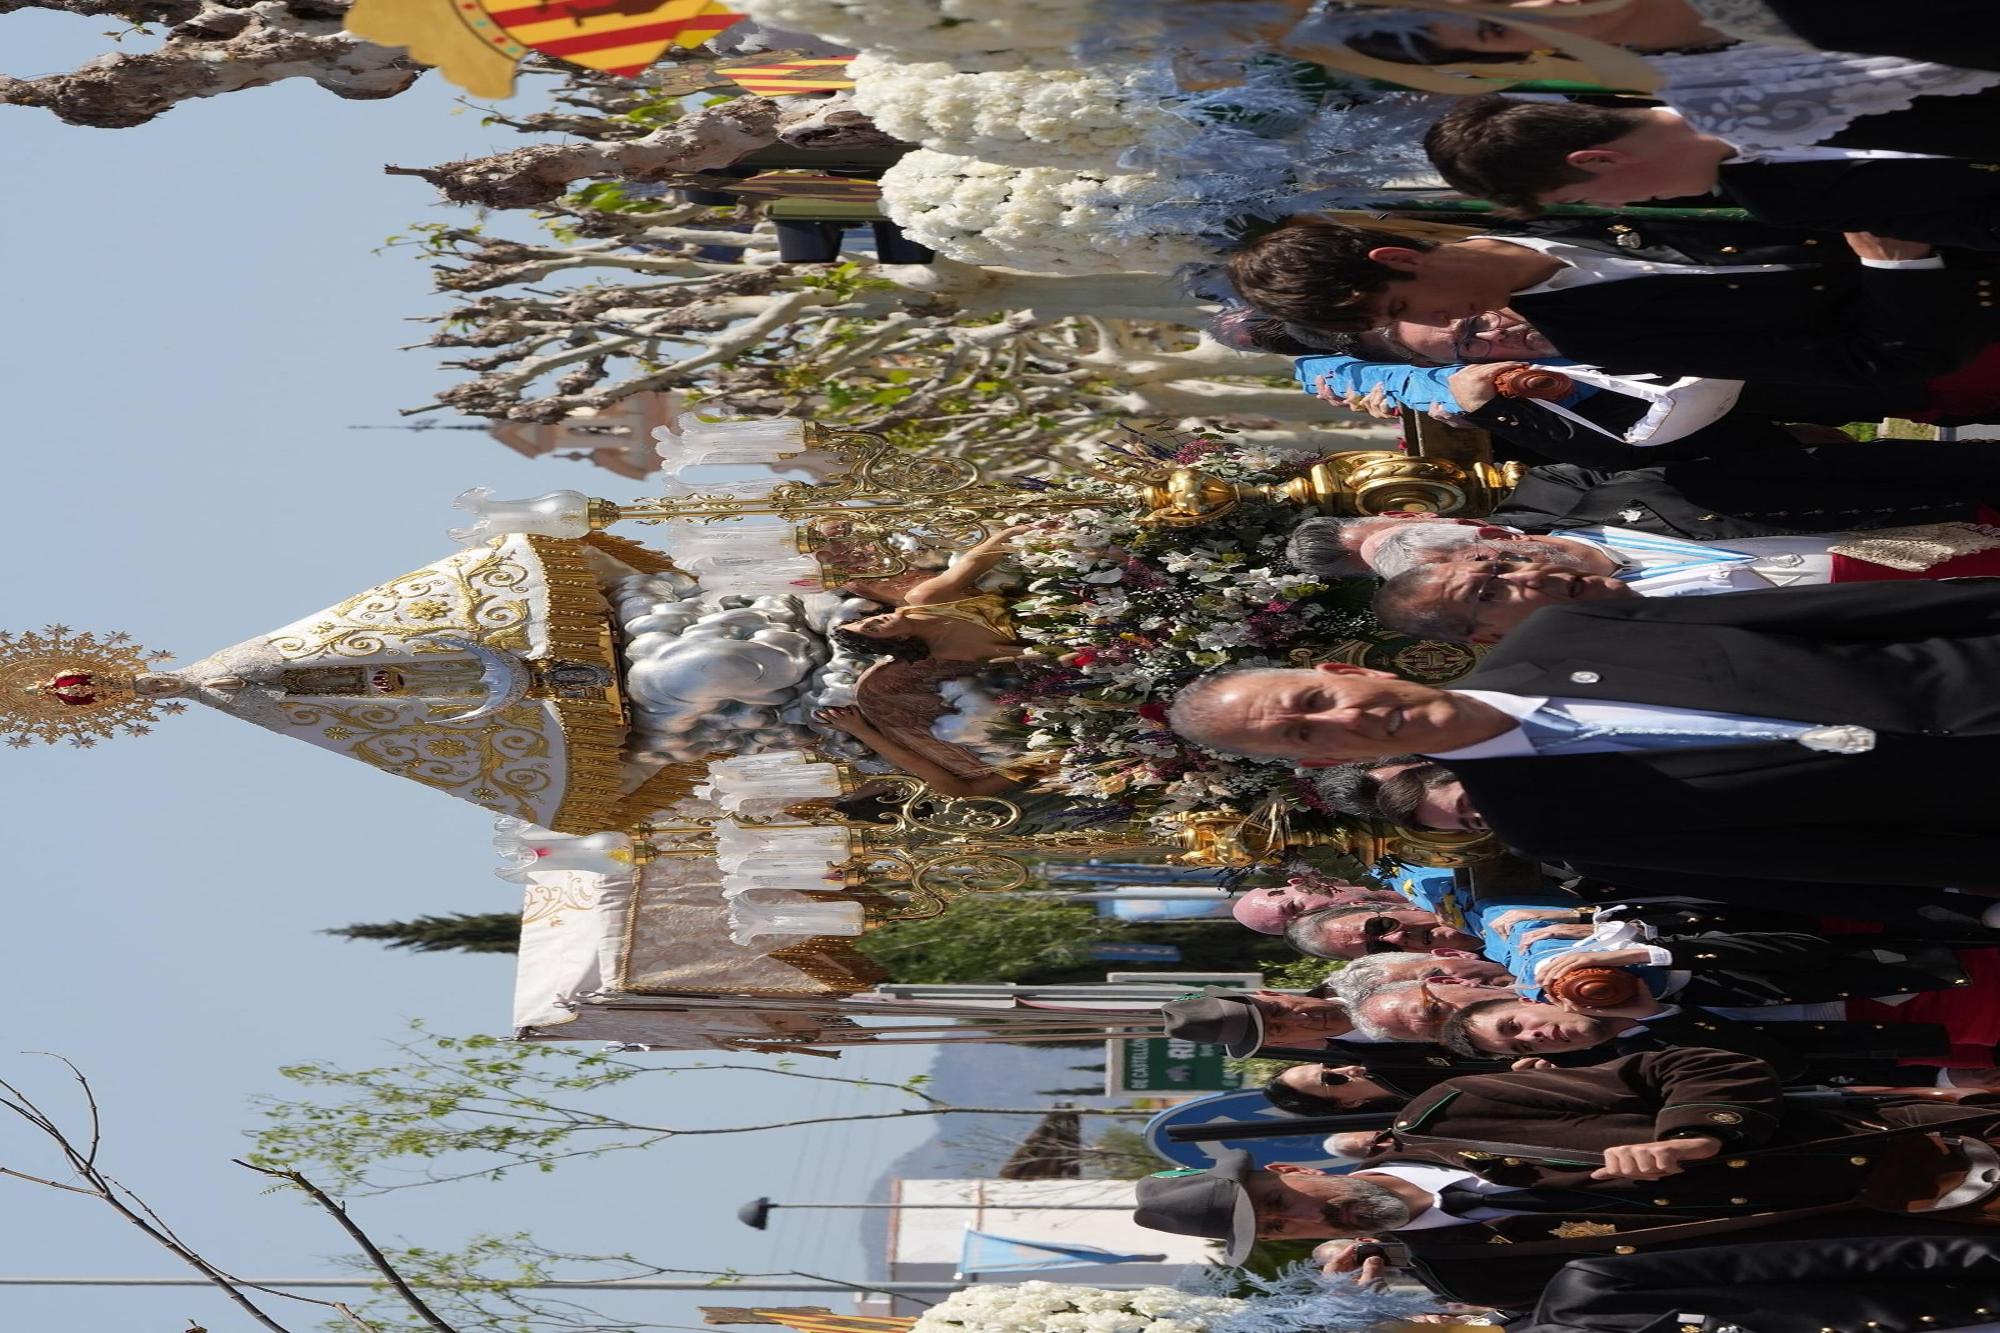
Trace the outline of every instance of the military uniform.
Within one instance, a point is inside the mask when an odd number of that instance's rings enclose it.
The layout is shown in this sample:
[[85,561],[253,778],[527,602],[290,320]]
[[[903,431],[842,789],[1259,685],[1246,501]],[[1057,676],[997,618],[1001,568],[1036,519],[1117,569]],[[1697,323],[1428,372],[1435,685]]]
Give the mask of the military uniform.
[[[1685,1048],[1621,1058],[1592,1068],[1473,1077],[1450,1081],[1413,1100],[1382,1138],[1383,1154],[1369,1166],[1441,1166],[1466,1171],[1505,1189],[1480,1196],[1479,1205],[1514,1215],[1394,1233],[1414,1274],[1449,1299],[1504,1308],[1528,1308],[1563,1264],[1576,1257],[1820,1235],[1986,1234],[1991,1197],[1942,1211],[1908,1212],[1937,1200],[1964,1160],[1939,1135],[1984,1140],[2000,1134],[2000,1105],[1828,1094],[1787,1102],[1770,1067],[1748,1056],[1713,1049]],[[1682,1137],[1719,1139],[1720,1152],[1659,1181],[1593,1180],[1608,1148]]]
[[1923,1333],[1991,1322],[2000,1315],[2000,1232],[1984,1236],[1829,1239],[1767,1242],[1583,1259],[1570,1262],[1547,1287],[1529,1321],[1508,1326],[1511,1333]]

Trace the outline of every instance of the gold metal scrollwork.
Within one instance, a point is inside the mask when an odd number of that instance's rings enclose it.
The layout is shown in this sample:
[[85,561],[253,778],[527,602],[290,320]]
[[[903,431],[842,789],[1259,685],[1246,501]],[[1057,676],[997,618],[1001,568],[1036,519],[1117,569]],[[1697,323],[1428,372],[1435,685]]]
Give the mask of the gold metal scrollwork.
[[1004,892],[1020,888],[1030,880],[1026,867],[1011,858],[993,853],[974,852],[933,857],[917,865],[913,886],[923,891],[940,893],[949,898],[968,893]]

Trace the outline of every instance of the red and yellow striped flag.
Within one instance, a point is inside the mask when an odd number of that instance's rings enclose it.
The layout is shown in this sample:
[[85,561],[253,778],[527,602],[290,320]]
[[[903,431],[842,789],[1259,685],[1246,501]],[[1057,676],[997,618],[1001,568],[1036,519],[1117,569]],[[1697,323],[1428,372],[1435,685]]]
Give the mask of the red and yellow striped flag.
[[850,90],[856,85],[846,74],[846,68],[853,56],[823,58],[804,58],[762,65],[732,67],[719,72],[749,93],[765,96],[778,96],[812,92]]
[[527,49],[616,75],[627,76],[641,72],[673,47],[693,47],[742,19],[717,0],[452,0],[465,22],[498,49],[517,58]]
[[778,1309],[755,1312],[801,1333],[907,1333],[916,1322],[915,1316],[847,1316]]
[[714,187],[739,195],[774,198],[797,198],[869,202],[881,199],[880,183],[872,179],[835,176],[802,171],[798,172],[768,172],[747,179],[718,182]]

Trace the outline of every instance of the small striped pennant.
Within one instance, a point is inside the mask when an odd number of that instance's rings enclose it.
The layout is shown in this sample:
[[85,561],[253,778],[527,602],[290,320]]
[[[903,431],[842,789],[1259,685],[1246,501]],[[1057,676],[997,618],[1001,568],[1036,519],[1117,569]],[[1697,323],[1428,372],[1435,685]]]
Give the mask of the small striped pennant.
[[852,56],[805,58],[761,65],[732,67],[719,72],[749,93],[765,96],[777,96],[813,92],[850,90],[856,85],[845,73]]

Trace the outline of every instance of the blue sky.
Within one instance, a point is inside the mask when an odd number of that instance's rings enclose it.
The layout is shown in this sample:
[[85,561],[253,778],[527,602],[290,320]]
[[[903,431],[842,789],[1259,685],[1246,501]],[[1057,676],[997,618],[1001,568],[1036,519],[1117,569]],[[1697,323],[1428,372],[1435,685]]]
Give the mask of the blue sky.
[[[185,105],[137,130],[87,131],[27,109],[0,108],[0,173],[12,184],[4,211],[7,522],[0,523],[0,625],[120,629],[189,661],[450,551],[451,496],[474,483],[521,495],[565,485],[631,497],[633,485],[576,463],[523,460],[478,433],[365,431],[450,382],[426,353],[394,350],[423,336],[406,318],[436,308],[424,268],[401,251],[372,255],[385,237],[436,213],[426,185],[379,171],[517,146],[520,138],[481,127],[434,74],[392,101],[346,103],[299,82]],[[0,1042],[0,1074],[62,1102],[59,1073],[23,1051],[61,1051],[93,1076],[107,1112],[109,1166],[214,1259],[243,1273],[330,1274],[343,1244],[330,1225],[234,1166],[255,1095],[280,1089],[277,1065],[311,1059],[372,1064],[410,1018],[459,1034],[506,1030],[512,959],[404,955],[315,935],[323,927],[432,912],[512,909],[515,890],[491,876],[485,813],[218,716],[194,713],[95,750],[0,751],[0,783],[12,825],[5,984],[10,1042]],[[729,1220],[743,1198],[851,1198],[928,1129],[920,1122],[693,1141],[595,1167],[358,1201],[355,1214],[384,1240],[448,1247],[472,1232],[530,1230],[561,1249],[633,1251],[666,1265],[853,1272],[860,1259],[853,1222],[783,1217],[762,1237]],[[9,1274],[156,1274],[180,1270],[99,1206],[0,1180]],[[0,1327],[141,1330],[248,1326],[208,1292],[0,1289]],[[747,1073],[679,1077],[644,1108],[649,1119],[716,1125],[883,1103]],[[105,49],[109,22],[25,12],[4,16],[0,70],[18,77],[68,67]],[[896,1053],[842,1060],[840,1073],[901,1078],[924,1058]],[[51,1162],[25,1134],[0,1125],[0,1163],[32,1171]],[[644,1318],[689,1321],[693,1299],[647,1297]]]

